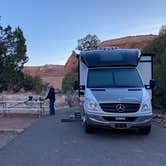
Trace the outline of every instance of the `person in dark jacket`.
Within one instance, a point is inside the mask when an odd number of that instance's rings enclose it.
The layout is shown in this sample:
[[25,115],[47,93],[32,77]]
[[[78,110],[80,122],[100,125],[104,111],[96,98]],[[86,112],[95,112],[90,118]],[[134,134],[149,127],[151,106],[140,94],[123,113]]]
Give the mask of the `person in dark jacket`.
[[49,92],[48,93],[45,99],[49,99],[49,105],[50,111],[50,115],[55,115],[55,110],[54,106],[55,100],[55,90],[53,86],[50,86]]

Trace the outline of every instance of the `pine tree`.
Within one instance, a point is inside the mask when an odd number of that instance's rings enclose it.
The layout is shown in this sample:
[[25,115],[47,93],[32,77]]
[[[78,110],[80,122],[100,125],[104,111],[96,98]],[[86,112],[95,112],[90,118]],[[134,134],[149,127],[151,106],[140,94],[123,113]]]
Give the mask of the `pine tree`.
[[159,35],[166,35],[166,25],[162,25],[159,31]]
[[22,87],[18,87],[19,83],[19,82],[23,76],[22,77],[21,71],[23,67],[24,64],[28,61],[28,57],[26,55],[26,48],[25,39],[22,31],[19,27],[12,31],[12,27],[8,25],[6,28],[3,28],[0,24],[0,91],[5,90],[18,89]]

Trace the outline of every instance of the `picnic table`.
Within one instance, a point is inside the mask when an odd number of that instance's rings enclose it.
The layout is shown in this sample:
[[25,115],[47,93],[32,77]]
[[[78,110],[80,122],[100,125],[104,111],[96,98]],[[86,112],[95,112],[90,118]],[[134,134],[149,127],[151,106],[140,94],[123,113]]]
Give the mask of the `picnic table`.
[[48,103],[47,101],[37,100],[38,101],[34,100],[30,101],[31,100],[3,100],[1,101],[0,102],[0,112],[3,116],[4,115],[12,111],[22,111],[20,112],[29,111],[33,111],[37,112],[40,117],[44,112],[45,108],[48,108]]

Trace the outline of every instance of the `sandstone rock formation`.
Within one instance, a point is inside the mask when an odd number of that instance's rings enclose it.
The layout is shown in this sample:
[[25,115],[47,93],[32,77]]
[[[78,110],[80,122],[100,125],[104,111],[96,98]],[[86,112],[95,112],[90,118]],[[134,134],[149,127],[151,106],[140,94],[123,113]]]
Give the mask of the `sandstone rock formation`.
[[64,75],[70,74],[71,73],[75,71],[78,64],[77,55],[75,51],[72,51],[72,53],[69,58],[65,64],[64,69]]
[[42,66],[25,66],[23,70],[24,73],[29,74],[32,76],[38,76],[36,75],[40,76],[40,77],[44,82],[49,83],[49,84],[54,86],[57,89],[61,89],[63,76],[64,74],[64,66],[62,65],[46,65]]
[[140,35],[138,36],[129,36],[121,38],[110,40],[104,41],[99,44],[99,47],[110,47],[115,46],[121,48],[138,48],[142,50],[148,43],[148,42],[152,40],[157,36],[155,35]]

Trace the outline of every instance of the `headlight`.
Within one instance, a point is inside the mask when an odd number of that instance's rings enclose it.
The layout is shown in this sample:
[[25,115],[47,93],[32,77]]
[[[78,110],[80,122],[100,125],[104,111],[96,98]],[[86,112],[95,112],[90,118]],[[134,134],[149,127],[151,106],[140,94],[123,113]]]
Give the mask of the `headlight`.
[[93,101],[90,99],[85,99],[87,100],[87,104],[88,110],[99,111],[99,109],[98,104]]
[[143,103],[141,111],[144,112],[150,112],[152,109],[151,102],[152,101],[148,100]]

